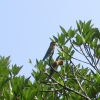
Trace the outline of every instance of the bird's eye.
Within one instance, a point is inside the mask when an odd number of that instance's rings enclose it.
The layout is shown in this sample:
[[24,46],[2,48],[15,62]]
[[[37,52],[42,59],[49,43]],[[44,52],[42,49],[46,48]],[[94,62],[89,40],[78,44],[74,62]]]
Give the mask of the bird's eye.
[[57,44],[52,44],[55,46]]
[[62,62],[61,60],[60,65],[63,65],[63,61]]

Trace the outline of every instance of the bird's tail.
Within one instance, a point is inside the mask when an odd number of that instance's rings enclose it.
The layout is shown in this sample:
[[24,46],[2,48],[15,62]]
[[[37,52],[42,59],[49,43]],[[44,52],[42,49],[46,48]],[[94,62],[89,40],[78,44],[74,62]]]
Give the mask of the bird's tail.
[[45,61],[45,58],[43,58],[42,61]]

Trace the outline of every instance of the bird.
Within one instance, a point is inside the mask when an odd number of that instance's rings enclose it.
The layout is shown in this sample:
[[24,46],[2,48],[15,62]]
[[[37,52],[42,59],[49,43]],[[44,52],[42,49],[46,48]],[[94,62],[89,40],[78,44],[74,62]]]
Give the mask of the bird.
[[[58,67],[59,65],[63,65],[63,61],[62,60],[58,60],[54,62],[51,66],[52,66],[50,70],[50,73],[48,78],[47,81],[50,79],[52,75],[54,74],[55,71],[54,71],[54,69],[57,70]],[[52,68],[52,67],[54,67]],[[53,68],[55,68],[53,69]]]
[[54,50],[56,46],[56,42],[51,42],[49,47],[42,61],[46,61],[44,60],[51,56],[54,52]]

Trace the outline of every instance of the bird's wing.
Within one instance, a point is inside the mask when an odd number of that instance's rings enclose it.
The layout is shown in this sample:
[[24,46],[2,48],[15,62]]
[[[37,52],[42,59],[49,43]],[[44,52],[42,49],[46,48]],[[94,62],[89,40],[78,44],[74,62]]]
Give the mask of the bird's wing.
[[[49,74],[50,75],[50,78],[54,74],[54,69],[57,70],[57,66],[55,62],[52,64],[52,67],[50,68],[50,74]],[[52,67],[54,67],[52,68]],[[55,68],[53,69],[53,68]]]
[[53,49],[49,47],[43,59],[43,61],[52,54],[54,50],[51,50]]

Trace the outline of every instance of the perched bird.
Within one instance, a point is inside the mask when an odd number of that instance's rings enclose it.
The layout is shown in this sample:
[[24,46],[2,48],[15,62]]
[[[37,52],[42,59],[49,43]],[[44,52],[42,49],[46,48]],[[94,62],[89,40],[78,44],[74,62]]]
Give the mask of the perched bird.
[[56,47],[56,42],[51,42],[49,47],[43,59],[44,62],[45,60],[45,59],[49,57],[50,56],[52,56],[50,55],[54,53],[55,45]]
[[[63,65],[63,61],[62,60],[57,60],[57,61],[55,61],[52,65],[51,69],[50,70],[49,78],[47,79],[47,81],[51,78],[52,75],[54,74],[55,71],[54,71],[54,69],[57,70],[57,69],[59,65]],[[52,67],[54,67],[52,68]],[[55,68],[53,69],[53,68]]]

